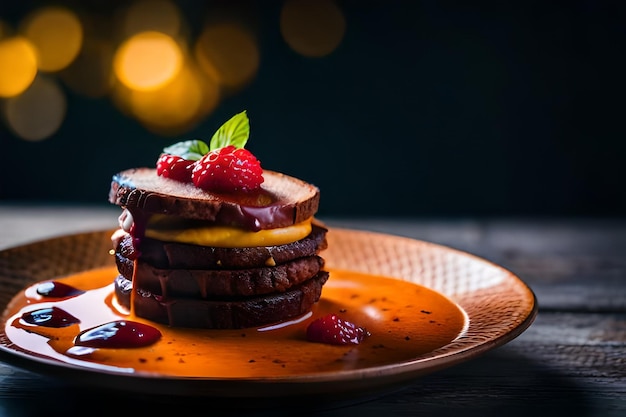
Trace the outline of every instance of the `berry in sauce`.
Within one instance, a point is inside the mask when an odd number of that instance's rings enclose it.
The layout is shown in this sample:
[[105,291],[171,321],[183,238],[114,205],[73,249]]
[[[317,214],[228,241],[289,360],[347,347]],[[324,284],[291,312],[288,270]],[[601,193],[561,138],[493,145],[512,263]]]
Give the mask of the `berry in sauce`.
[[56,281],[47,281],[37,285],[36,291],[39,295],[47,297],[62,298],[71,297],[79,295],[85,292],[69,285]]
[[315,320],[308,325],[306,336],[309,341],[314,342],[338,345],[358,344],[371,334],[364,328],[343,319],[332,313]]
[[27,323],[44,327],[49,327],[58,328],[70,326],[70,325],[80,323],[80,320],[68,313],[64,310],[53,306],[54,307],[44,308],[25,313],[20,318]]
[[150,345],[158,341],[161,337],[161,332],[157,329],[151,326],[133,321],[121,320],[109,322],[81,332],[75,339],[75,345],[98,348],[125,348],[142,347]]

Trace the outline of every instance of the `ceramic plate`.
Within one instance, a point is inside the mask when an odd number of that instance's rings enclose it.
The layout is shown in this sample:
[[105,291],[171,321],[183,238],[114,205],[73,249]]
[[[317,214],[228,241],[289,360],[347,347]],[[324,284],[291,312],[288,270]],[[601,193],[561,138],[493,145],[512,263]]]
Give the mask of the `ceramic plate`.
[[[7,334],[5,321],[0,329],[0,360],[33,371],[70,379],[82,384],[154,394],[166,394],[228,398],[265,398],[321,395],[337,398],[370,394],[401,386],[422,375],[466,361],[512,340],[530,326],[537,312],[536,299],[531,289],[510,271],[478,257],[440,245],[392,235],[331,227],[328,236],[328,249],[322,253],[331,275],[322,295],[321,305],[340,305],[343,301],[326,299],[341,294],[338,288],[344,285],[359,286],[347,279],[343,284],[333,281],[333,271],[342,271],[341,276],[373,276],[367,285],[379,285],[385,307],[373,308],[372,300],[354,298],[342,309],[363,312],[378,330],[369,345],[340,347],[298,342],[298,351],[284,353],[278,345],[273,353],[285,356],[272,358],[276,371],[267,371],[255,360],[247,360],[232,368],[232,374],[221,372],[200,375],[176,376],[160,372],[124,372],[106,368],[100,369],[33,354],[15,347]],[[113,260],[109,253],[111,230],[64,236],[0,251],[0,311],[4,311],[15,296],[31,284],[93,269],[112,266]],[[463,316],[462,329],[452,337],[427,349],[415,341],[420,338],[416,320],[445,330],[448,320],[445,316],[420,317],[405,321],[398,319],[412,302],[398,292],[412,287],[429,289],[427,299],[414,301],[426,305],[435,296],[444,296]],[[317,366],[315,361],[335,353],[344,357],[342,366]],[[431,315],[430,308],[412,306],[418,314]],[[232,360],[216,349],[213,360]],[[394,290],[403,305],[393,307]],[[398,310],[398,316],[384,314],[394,308]],[[363,349],[378,350],[368,357]],[[406,343],[401,351],[392,345]],[[350,366],[345,365],[345,357],[351,357]],[[429,330],[431,335],[438,336],[437,330]],[[290,362],[299,365],[289,368]]]

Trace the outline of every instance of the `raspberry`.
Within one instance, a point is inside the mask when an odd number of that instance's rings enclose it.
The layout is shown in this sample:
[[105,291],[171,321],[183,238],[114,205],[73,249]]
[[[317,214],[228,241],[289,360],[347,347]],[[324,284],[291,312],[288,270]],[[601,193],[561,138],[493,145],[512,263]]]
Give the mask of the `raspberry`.
[[208,153],[198,161],[196,162],[192,172],[192,181],[198,187],[208,191],[220,192],[251,191],[259,187],[263,181],[262,170],[260,163],[252,153],[245,149],[230,145],[225,147],[214,150]]
[[191,182],[192,169],[193,169],[195,161],[185,159],[179,156],[165,153],[162,153],[157,162],[157,174],[166,178],[169,178],[181,182]]
[[306,336],[309,341],[314,342],[338,345],[358,344],[371,334],[366,329],[346,320],[342,319],[335,314],[329,314],[311,322],[307,328]]

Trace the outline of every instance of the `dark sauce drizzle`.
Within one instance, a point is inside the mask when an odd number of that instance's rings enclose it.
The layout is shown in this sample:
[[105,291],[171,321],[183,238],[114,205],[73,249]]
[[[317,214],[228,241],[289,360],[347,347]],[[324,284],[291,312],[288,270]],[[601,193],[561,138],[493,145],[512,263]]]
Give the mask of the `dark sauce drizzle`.
[[44,327],[59,328],[70,326],[70,325],[80,323],[80,320],[68,313],[64,310],[53,306],[53,307],[39,309],[25,313],[20,317],[23,321],[29,324],[36,325]]
[[[96,348],[128,348],[148,346],[158,341],[162,336],[159,330],[146,324],[125,320],[118,320],[110,322],[85,330],[78,334],[74,341],[75,345]],[[60,308],[53,306],[27,312],[22,315],[21,320],[29,324],[45,327],[60,328],[80,323],[82,321]],[[37,285],[37,293],[45,297],[59,298],[77,296],[85,292],[69,285],[55,281],[49,281]]]
[[119,320],[100,325],[82,332],[78,335],[74,341],[75,345],[97,348],[127,348],[148,346],[158,341],[161,337],[161,332],[157,329],[148,325],[132,321],[123,320]]
[[76,296],[84,293],[84,291],[68,285],[61,282],[55,281],[47,281],[37,285],[36,292],[40,295],[45,297],[64,298]]

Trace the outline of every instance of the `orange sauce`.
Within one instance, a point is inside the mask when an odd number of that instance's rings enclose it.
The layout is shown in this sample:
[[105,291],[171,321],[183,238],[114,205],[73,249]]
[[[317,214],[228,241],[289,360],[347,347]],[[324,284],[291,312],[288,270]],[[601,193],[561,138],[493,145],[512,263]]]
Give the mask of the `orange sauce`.
[[[45,298],[36,293],[36,284],[16,295],[2,315],[0,336],[10,339],[13,350],[69,364],[121,373],[137,373],[184,377],[248,378],[286,376],[360,369],[408,361],[446,345],[461,335],[467,324],[467,317],[457,305],[444,296],[427,288],[401,280],[342,270],[330,270],[330,277],[322,292],[322,297],[310,313],[296,320],[278,325],[236,330],[212,330],[173,328],[136,317],[116,304],[112,282],[118,271],[113,266],[88,271],[56,280],[86,292],[77,296],[64,299]],[[82,331],[104,323],[122,319],[145,323],[159,330],[163,336],[151,346],[128,348],[87,348],[74,345],[74,338]],[[330,312],[367,329],[371,335],[358,345],[329,345],[307,341],[305,334],[307,326],[313,319]],[[29,324],[20,319],[23,313],[53,305],[80,319],[80,323],[61,328],[51,328]]]

